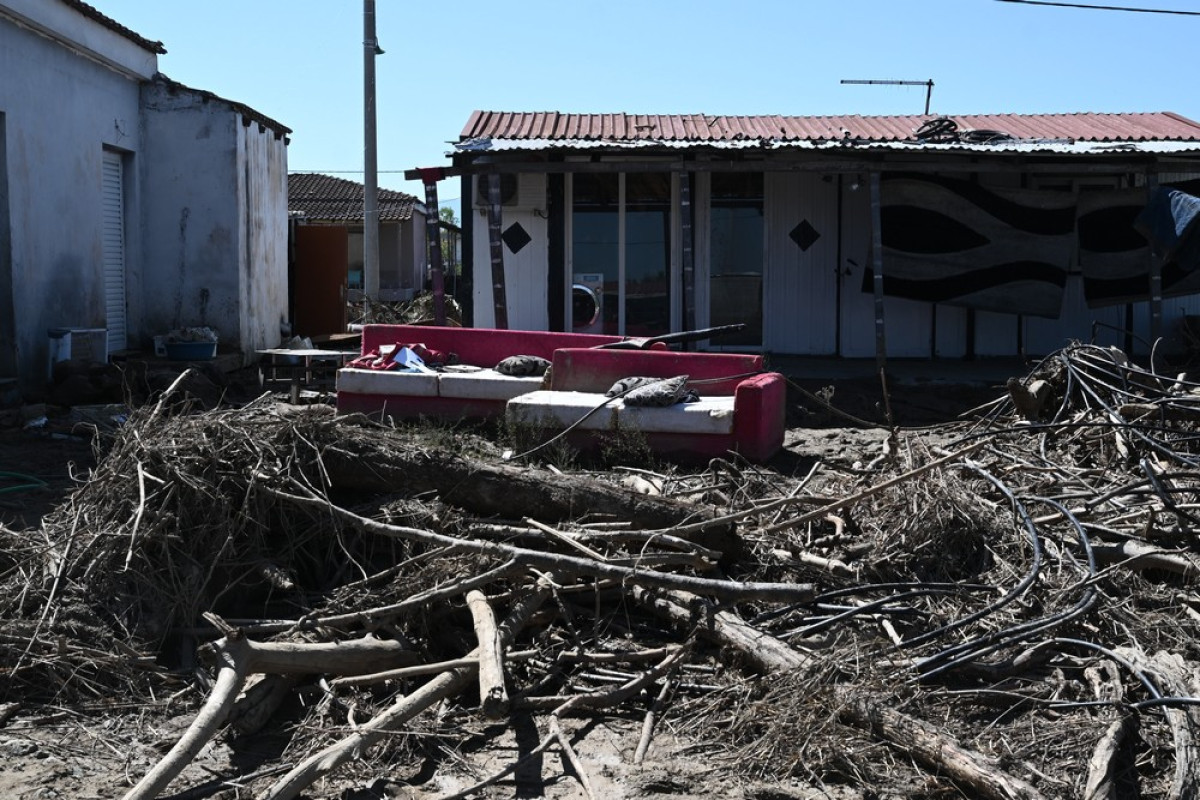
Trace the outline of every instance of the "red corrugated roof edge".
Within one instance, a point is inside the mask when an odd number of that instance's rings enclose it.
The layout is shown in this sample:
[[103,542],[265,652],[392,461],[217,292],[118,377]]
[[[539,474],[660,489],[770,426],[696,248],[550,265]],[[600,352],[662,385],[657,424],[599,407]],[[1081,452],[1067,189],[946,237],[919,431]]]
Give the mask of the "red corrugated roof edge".
[[[519,140],[590,140],[620,142],[649,141],[725,142],[746,140],[791,141],[851,139],[873,141],[916,141],[917,128],[939,115],[858,116],[730,116],[695,114],[656,115],[615,113],[603,114],[581,114],[557,112],[503,112],[475,110],[460,135],[460,140],[484,138]],[[1009,114],[949,115],[961,130],[995,130],[1019,139],[1068,139],[1080,141],[1200,141],[1200,123],[1173,112],[1100,113],[1095,111],[1053,114]]]

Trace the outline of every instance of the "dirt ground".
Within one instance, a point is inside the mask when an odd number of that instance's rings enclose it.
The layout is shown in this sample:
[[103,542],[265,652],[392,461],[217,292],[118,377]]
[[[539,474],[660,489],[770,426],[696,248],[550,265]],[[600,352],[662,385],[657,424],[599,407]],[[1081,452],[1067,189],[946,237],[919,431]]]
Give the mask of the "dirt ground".
[[[87,706],[15,708],[0,701],[0,798],[118,798],[167,750],[190,721],[203,691],[189,683],[151,715],[120,697],[98,697]],[[889,435],[883,424],[889,409],[900,427],[900,445],[922,438],[941,441],[954,437],[941,423],[953,422],[960,414],[1000,396],[1001,388],[982,384],[893,386],[886,403],[876,381],[808,379],[796,381],[789,397],[789,422],[784,451],[768,468],[787,474],[802,474],[817,460],[852,467],[879,456]],[[642,719],[603,718],[564,721],[597,798],[741,798],[745,800],[781,800],[785,798],[845,798],[862,796],[738,778],[726,755],[704,744],[703,732],[674,729],[669,721],[660,728],[643,764],[634,766],[632,755],[639,741]],[[0,524],[36,538],[39,524],[85,478],[94,461],[88,419],[52,407],[44,417],[35,409],[23,416],[10,410],[0,431],[0,466],[6,482],[0,494]],[[431,743],[419,759],[384,748],[367,756],[372,781],[325,781],[302,796],[316,800],[398,797],[424,800],[451,795],[531,749],[544,728],[527,716],[482,750]],[[288,763],[287,740],[259,735],[250,746],[220,742],[206,748],[175,785],[196,787],[172,798],[237,798],[250,796],[224,776],[270,771],[273,764]],[[477,797],[585,798],[573,766],[548,752]],[[451,717],[446,723],[468,731],[478,720]],[[818,396],[827,397],[838,413],[822,406]]]

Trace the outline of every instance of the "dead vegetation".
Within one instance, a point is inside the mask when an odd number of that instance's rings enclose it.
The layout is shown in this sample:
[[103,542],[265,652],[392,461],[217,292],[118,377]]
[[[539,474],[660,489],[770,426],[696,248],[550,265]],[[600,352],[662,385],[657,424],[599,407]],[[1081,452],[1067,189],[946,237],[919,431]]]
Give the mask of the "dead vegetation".
[[[242,408],[194,412],[175,390],[136,412],[106,440],[92,476],[32,532],[0,531],[0,655],[10,730],[36,709],[67,706],[116,715],[124,703],[193,720],[161,753],[135,752],[115,794],[142,799],[189,788],[180,774],[212,738],[248,739],[268,729],[287,739],[283,752],[250,775],[224,774],[204,797],[235,784],[259,798],[307,797],[332,776],[367,783],[366,763],[411,764],[476,748],[508,727],[536,725],[536,741],[495,770],[464,779],[458,796],[482,796],[545,752],[558,751],[583,796],[601,796],[563,721],[604,716],[640,721],[628,760],[639,763],[661,735],[685,742],[721,773],[784,788],[804,786],[861,797],[1188,798],[1200,795],[1197,553],[1200,524],[1200,386],[1138,367],[1114,350],[1077,344],[1053,355],[971,418],[927,432],[898,430],[883,449],[850,463],[815,462],[792,474],[724,459],[692,473],[654,464],[595,472],[503,462],[500,444],[472,432],[386,427],[316,407],[280,407],[267,396]],[[392,773],[390,792],[420,783]]]

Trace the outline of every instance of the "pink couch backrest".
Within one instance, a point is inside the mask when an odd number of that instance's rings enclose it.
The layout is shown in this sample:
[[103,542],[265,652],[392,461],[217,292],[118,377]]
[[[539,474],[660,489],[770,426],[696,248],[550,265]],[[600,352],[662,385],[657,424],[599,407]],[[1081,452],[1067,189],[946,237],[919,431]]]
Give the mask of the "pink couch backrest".
[[551,389],[562,391],[605,392],[619,379],[632,376],[669,377],[687,374],[692,382],[728,378],[711,383],[698,383],[692,387],[701,395],[733,395],[738,384],[750,376],[763,371],[762,355],[722,353],[706,353],[653,350],[578,349],[564,348],[554,353]]
[[602,344],[620,341],[621,337],[601,335],[538,331],[376,324],[363,326],[361,350],[362,354],[374,352],[382,345],[422,344],[431,349],[454,353],[462,364],[490,367],[511,355],[534,355],[550,360],[557,349],[566,347],[587,348]]

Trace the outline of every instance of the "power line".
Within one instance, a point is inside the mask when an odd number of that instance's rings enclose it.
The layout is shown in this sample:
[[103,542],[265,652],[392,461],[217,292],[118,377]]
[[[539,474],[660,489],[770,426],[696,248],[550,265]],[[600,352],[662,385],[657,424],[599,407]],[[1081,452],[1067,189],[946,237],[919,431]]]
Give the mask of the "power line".
[[1000,2],[1017,3],[1034,5],[1093,10],[1121,11],[1128,12],[1190,16],[1200,16],[1200,11],[1187,11],[1167,9],[1154,9],[1079,3],[1057,2],[1053,0],[996,0]]
[[[289,172],[300,173],[333,174],[364,174],[364,170],[329,170],[309,169],[289,168]],[[401,170],[377,170],[378,173],[385,174],[402,174],[408,170],[399,169]]]

